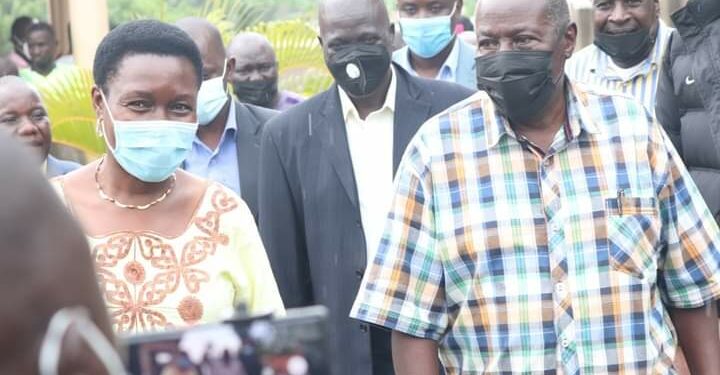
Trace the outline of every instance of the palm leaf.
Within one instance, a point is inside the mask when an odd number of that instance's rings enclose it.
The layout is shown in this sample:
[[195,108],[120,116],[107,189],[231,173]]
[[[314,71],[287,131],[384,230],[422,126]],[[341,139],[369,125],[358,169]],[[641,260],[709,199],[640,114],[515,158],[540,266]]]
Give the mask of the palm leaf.
[[216,26],[219,30],[223,38],[223,42],[226,44],[241,30],[251,26],[257,23],[264,17],[265,11],[263,8],[234,0],[207,0],[203,8],[197,16],[204,18]]
[[95,128],[96,117],[92,105],[91,92],[93,85],[93,78],[91,73],[88,69],[74,68],[61,75],[53,77],[42,83],[36,85],[42,97],[50,118],[53,137],[54,142],[81,151],[87,161],[94,159],[104,152],[105,145],[102,139],[97,136]]

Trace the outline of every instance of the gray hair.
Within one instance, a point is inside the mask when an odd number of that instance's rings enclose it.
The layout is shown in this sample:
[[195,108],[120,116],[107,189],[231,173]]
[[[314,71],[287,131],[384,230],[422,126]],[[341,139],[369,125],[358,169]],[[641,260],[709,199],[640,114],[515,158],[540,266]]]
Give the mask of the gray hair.
[[555,27],[555,31],[558,38],[559,38],[564,34],[565,30],[570,24],[570,14],[568,5],[567,0],[546,0],[546,6],[547,16],[550,21]]

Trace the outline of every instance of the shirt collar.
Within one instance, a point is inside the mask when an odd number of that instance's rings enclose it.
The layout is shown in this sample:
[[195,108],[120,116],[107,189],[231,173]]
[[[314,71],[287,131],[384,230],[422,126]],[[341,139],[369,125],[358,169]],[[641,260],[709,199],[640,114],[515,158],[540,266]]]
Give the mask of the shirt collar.
[[236,132],[238,126],[237,122],[236,113],[236,106],[235,101],[232,96],[229,96],[230,105],[229,108],[228,118],[226,123],[225,132],[226,132],[231,129]]
[[[224,142],[224,138],[232,136],[234,135],[228,133],[236,133],[238,126],[236,116],[236,104],[234,99],[232,96],[228,96],[228,100],[230,101],[229,108],[228,117],[226,121],[225,128],[221,137],[220,142],[221,146]],[[204,144],[196,134],[196,136],[193,143],[204,145]],[[218,146],[219,151],[220,146]]]
[[459,48],[460,50],[459,41],[459,37],[454,37],[453,47],[450,53],[443,64],[439,72],[439,75],[442,76],[446,70],[449,72],[449,76],[453,82],[456,76],[456,72],[458,67],[459,61]]
[[[460,40],[456,35],[453,42],[453,47],[450,53],[439,70],[436,79],[441,80],[448,80],[446,79],[442,79],[444,76],[449,77],[449,80],[454,81],[460,60]],[[410,59],[411,50],[407,47],[405,47],[405,52],[400,54],[400,59],[399,64],[409,72],[416,76],[418,75],[414,68],[412,66]]]
[[592,45],[595,49],[597,58],[591,60],[588,68],[591,73],[604,77],[605,79],[619,81],[629,81],[639,76],[647,75],[652,72],[660,68],[666,46],[673,29],[665,25],[663,21],[659,20],[657,36],[652,52],[648,57],[635,66],[627,69],[621,69],[615,65],[610,57],[596,46]]
[[[564,129],[567,140],[577,139],[583,130],[590,134],[597,134],[599,129],[589,111],[589,99],[585,90],[578,86],[566,80],[567,84],[566,89],[566,97],[568,121]],[[500,113],[491,98],[485,92],[481,92],[482,97],[480,98],[482,113],[493,115],[486,119],[487,139],[488,148],[493,148],[497,146],[503,136],[508,135],[515,138],[516,136],[506,117]]]
[[[394,113],[395,109],[397,87],[395,67],[391,65],[391,79],[384,103],[382,107],[373,113],[382,111],[386,109]],[[338,90],[340,98],[343,117],[346,122],[350,116],[354,116],[359,119],[360,117],[354,104],[343,88],[338,85]]]

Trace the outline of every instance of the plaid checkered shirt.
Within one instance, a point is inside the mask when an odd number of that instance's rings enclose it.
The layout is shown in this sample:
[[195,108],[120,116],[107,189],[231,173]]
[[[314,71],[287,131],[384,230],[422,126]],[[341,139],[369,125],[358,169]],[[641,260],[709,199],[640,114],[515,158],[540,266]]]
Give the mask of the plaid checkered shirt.
[[665,304],[677,308],[697,308],[720,296],[720,233],[694,183],[660,127],[640,102],[622,94],[611,94],[567,84],[568,123],[558,133],[546,154],[515,133],[484,91],[426,122],[408,147],[395,181],[396,193],[377,255],[367,272],[350,316],[413,336],[438,340],[441,360],[448,374],[485,373],[605,374],[610,373],[673,374],[676,339]]

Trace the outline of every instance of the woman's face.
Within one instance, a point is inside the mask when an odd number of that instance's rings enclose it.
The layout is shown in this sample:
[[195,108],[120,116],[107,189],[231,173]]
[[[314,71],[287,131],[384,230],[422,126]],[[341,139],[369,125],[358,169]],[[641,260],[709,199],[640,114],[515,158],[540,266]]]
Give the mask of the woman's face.
[[192,123],[196,122],[196,101],[199,84],[194,67],[188,59],[174,56],[164,56],[147,54],[125,56],[120,63],[116,73],[108,81],[105,96],[111,115],[110,115],[98,87],[93,88],[93,101],[98,119],[102,119],[104,124],[104,132],[111,147],[115,147],[114,131],[112,119],[125,121],[163,120]]

